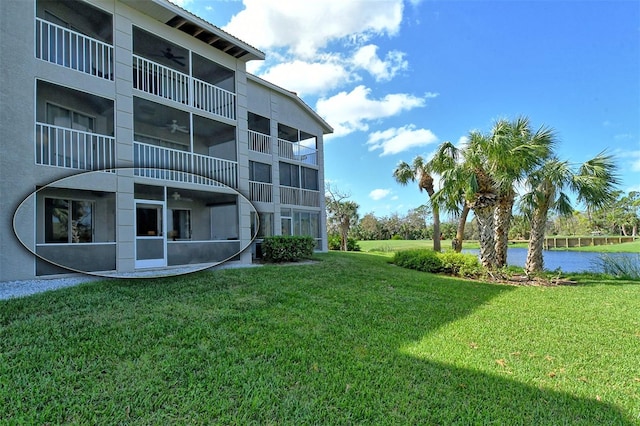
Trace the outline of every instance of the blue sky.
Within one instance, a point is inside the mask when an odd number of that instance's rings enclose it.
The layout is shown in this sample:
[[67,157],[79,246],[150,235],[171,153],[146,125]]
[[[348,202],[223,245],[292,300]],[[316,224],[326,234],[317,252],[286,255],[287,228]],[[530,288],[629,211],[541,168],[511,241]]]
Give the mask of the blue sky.
[[410,161],[417,155],[428,157],[440,142],[448,140],[459,144],[471,129],[488,131],[495,119],[527,115],[535,128],[545,124],[555,129],[559,139],[558,156],[578,164],[605,149],[616,155],[624,191],[640,190],[640,2],[634,0],[570,1],[541,0],[535,1],[320,0],[172,0],[184,8],[265,52],[268,60],[249,62],[249,71],[298,94],[335,129],[335,133],[325,139],[325,179],[360,204],[360,216],[372,212],[381,217],[396,212],[401,214],[426,202],[426,194],[420,193],[415,184],[404,188],[396,183],[391,174],[399,161]]

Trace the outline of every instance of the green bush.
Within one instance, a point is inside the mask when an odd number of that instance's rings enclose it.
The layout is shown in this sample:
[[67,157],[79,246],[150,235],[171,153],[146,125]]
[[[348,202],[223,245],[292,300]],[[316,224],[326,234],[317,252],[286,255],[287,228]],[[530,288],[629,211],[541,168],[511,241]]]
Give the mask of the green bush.
[[443,266],[437,252],[429,249],[412,249],[408,250],[403,250],[395,253],[392,262],[399,266],[424,272],[436,273],[441,271]]
[[[333,234],[328,236],[328,246],[329,250],[341,250],[341,238],[338,234]],[[354,238],[347,238],[347,251],[361,251],[360,247],[357,242]]]
[[464,277],[477,276],[482,274],[483,270],[477,256],[469,253],[459,253],[452,251],[448,251],[443,253],[439,253],[439,257],[442,263],[443,271],[455,275]]
[[273,236],[263,238],[262,249],[264,259],[269,262],[294,262],[312,257],[316,242],[311,236]]

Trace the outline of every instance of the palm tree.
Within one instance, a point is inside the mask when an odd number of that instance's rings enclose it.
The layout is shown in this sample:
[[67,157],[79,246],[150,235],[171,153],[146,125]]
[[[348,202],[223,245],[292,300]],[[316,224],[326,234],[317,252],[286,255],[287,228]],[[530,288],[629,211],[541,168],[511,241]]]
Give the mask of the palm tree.
[[543,256],[544,233],[549,211],[554,211],[562,215],[572,215],[573,209],[567,190],[575,191],[579,202],[583,202],[590,207],[601,207],[614,200],[614,187],[618,184],[613,157],[602,152],[581,165],[576,173],[567,161],[561,161],[555,157],[549,159],[539,168],[532,173],[527,180],[528,192],[523,195],[521,202],[522,210],[529,215],[531,222],[531,233],[525,267],[527,274],[542,271],[544,267]]
[[418,186],[420,191],[425,190],[430,199],[433,216],[433,251],[441,251],[440,228],[440,218],[438,205],[433,198],[435,193],[434,184],[434,180],[431,173],[433,171],[431,163],[426,161],[420,156],[416,156],[411,165],[403,161],[399,163],[393,173],[395,180],[402,185],[406,185],[410,182],[418,181]]
[[444,141],[437,149],[431,162],[433,170],[440,174],[441,180],[441,187],[434,195],[434,200],[440,207],[445,209],[449,213],[457,217],[458,221],[454,243],[454,250],[458,252],[462,251],[462,243],[464,239],[464,232],[467,219],[470,209],[469,205],[465,199],[465,171],[460,162],[462,158],[461,150],[449,141]]
[[543,162],[551,153],[556,141],[553,130],[544,126],[540,127],[536,132],[532,132],[529,120],[526,116],[521,116],[512,121],[501,119],[494,124],[489,142],[487,155],[490,169],[495,180],[497,188],[497,201],[494,213],[495,266],[500,267],[507,265],[508,235],[516,193],[515,185],[522,182],[526,175]]
[[496,182],[489,167],[492,163],[490,160],[492,155],[491,148],[491,137],[478,131],[472,131],[469,135],[469,140],[462,152],[463,160],[459,174],[465,186],[465,195],[468,206],[474,213],[478,224],[480,249],[480,261],[484,267],[491,269],[495,266],[494,211],[498,198]]

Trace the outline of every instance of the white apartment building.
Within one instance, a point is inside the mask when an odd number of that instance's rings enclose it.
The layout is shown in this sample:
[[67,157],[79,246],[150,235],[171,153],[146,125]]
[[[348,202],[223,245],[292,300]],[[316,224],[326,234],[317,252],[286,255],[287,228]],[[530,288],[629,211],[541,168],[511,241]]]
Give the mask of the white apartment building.
[[324,202],[323,137],[333,129],[295,94],[245,72],[247,61],[264,59],[264,53],[166,0],[22,0],[0,2],[0,207],[0,281],[27,279],[79,272],[115,275],[148,270],[161,271],[179,267],[198,267],[228,260],[249,265],[260,253],[259,238],[268,235],[310,235],[317,240],[317,251],[327,251]]

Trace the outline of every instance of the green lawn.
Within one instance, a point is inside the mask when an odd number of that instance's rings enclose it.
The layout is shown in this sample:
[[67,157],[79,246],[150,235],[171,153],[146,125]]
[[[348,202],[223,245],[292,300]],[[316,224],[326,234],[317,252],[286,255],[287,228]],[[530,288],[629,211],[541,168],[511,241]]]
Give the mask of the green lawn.
[[618,281],[563,287],[519,287],[479,283],[421,273],[392,266],[384,256],[360,253],[330,253],[317,256],[318,264],[237,269],[155,280],[116,280],[84,285],[0,303],[0,424],[318,424],[537,424],[640,425],[640,283]]
[[[372,241],[358,241],[359,246],[363,252],[368,252],[391,253],[398,250],[418,248],[433,248],[433,240],[374,240]],[[576,251],[609,252],[623,252],[640,253],[640,239],[633,242],[618,244],[591,246],[577,248],[571,248],[567,250]],[[477,241],[464,241],[463,248],[468,249],[476,249],[480,246]],[[441,243],[442,250],[446,250],[451,248],[451,240],[443,240]],[[528,243],[514,243],[508,247],[528,248]]]

